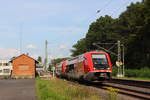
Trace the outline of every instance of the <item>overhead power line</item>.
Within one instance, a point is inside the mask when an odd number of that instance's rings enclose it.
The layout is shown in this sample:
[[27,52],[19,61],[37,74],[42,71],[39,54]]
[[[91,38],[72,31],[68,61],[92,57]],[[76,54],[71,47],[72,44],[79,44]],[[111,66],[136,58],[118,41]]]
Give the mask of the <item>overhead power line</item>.
[[[124,77],[125,74],[124,69],[125,65],[124,64],[125,60],[124,62],[124,46],[120,41],[119,39],[116,43],[99,43],[101,42],[93,43],[94,47],[95,45],[99,50],[103,50],[111,54],[112,55],[116,56],[117,58],[116,64],[118,67],[118,72],[117,76],[120,77]],[[116,50],[115,49],[116,46],[118,50],[117,49],[117,53],[112,50]],[[107,45],[110,47],[108,48],[104,47]]]
[[97,13],[99,13],[103,10],[108,6],[109,6],[109,3],[110,5],[113,0],[109,0],[101,9],[97,10]]
[[132,1],[133,0],[126,0],[128,1],[123,4],[118,8],[112,12],[111,16],[112,16],[118,11],[126,5]]

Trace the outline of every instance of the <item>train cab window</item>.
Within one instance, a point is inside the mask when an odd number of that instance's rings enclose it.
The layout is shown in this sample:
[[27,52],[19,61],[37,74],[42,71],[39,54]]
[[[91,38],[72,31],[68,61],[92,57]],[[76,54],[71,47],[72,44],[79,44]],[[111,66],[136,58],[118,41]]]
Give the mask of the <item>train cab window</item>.
[[93,64],[95,69],[100,70],[108,69],[109,68],[107,60],[106,55],[102,54],[93,54],[92,56]]

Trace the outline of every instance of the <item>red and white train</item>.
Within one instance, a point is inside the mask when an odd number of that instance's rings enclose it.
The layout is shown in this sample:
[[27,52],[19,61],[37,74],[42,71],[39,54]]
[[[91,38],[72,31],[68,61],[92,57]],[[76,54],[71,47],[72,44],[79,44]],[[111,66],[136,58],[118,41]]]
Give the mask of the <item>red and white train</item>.
[[109,54],[103,51],[90,51],[92,52],[87,52],[83,54],[73,58],[67,60],[62,62],[56,66],[56,74],[61,77],[77,79],[80,79],[90,81],[105,79],[110,79],[111,77],[112,69],[112,65],[111,60]]

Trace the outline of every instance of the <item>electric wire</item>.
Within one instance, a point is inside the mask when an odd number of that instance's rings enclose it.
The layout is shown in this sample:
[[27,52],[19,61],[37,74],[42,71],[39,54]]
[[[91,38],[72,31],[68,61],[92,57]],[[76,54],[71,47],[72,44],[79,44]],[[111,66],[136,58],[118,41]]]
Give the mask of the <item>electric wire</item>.
[[121,9],[126,5],[132,1],[133,0],[127,0],[127,2],[126,2],[114,11],[112,12],[111,16],[112,16],[118,11]]
[[97,13],[100,13],[103,9],[104,11],[106,7],[110,5],[113,0],[109,0],[101,9],[97,10]]

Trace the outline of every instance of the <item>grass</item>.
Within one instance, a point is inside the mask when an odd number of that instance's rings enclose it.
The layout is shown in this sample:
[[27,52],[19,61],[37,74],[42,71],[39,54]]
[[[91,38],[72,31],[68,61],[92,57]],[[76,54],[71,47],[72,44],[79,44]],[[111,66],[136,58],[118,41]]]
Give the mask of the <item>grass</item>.
[[42,80],[39,78],[37,78],[36,81],[36,85],[38,96],[38,100],[103,100],[100,97],[95,91],[88,88],[87,87],[74,84],[71,84],[66,81],[58,79],[46,80]]
[[[130,79],[143,80],[150,80],[150,73],[149,75],[150,71],[150,68],[148,67],[144,67],[140,69],[125,69],[125,78]],[[112,72],[113,77],[116,77],[117,73],[117,67],[113,67],[113,74]]]
[[109,87],[107,88],[108,92],[108,100],[117,100],[119,98],[117,98],[119,90],[120,89],[115,89],[111,87]]
[[146,78],[140,77],[142,78],[138,77],[124,77],[124,79],[128,79],[135,80],[148,80],[149,82],[150,78]]
[[130,77],[141,78],[149,78],[150,80],[150,73],[149,75],[150,71],[150,68],[146,67],[139,69],[133,69],[135,70],[131,69],[126,69],[125,71],[126,77]]

